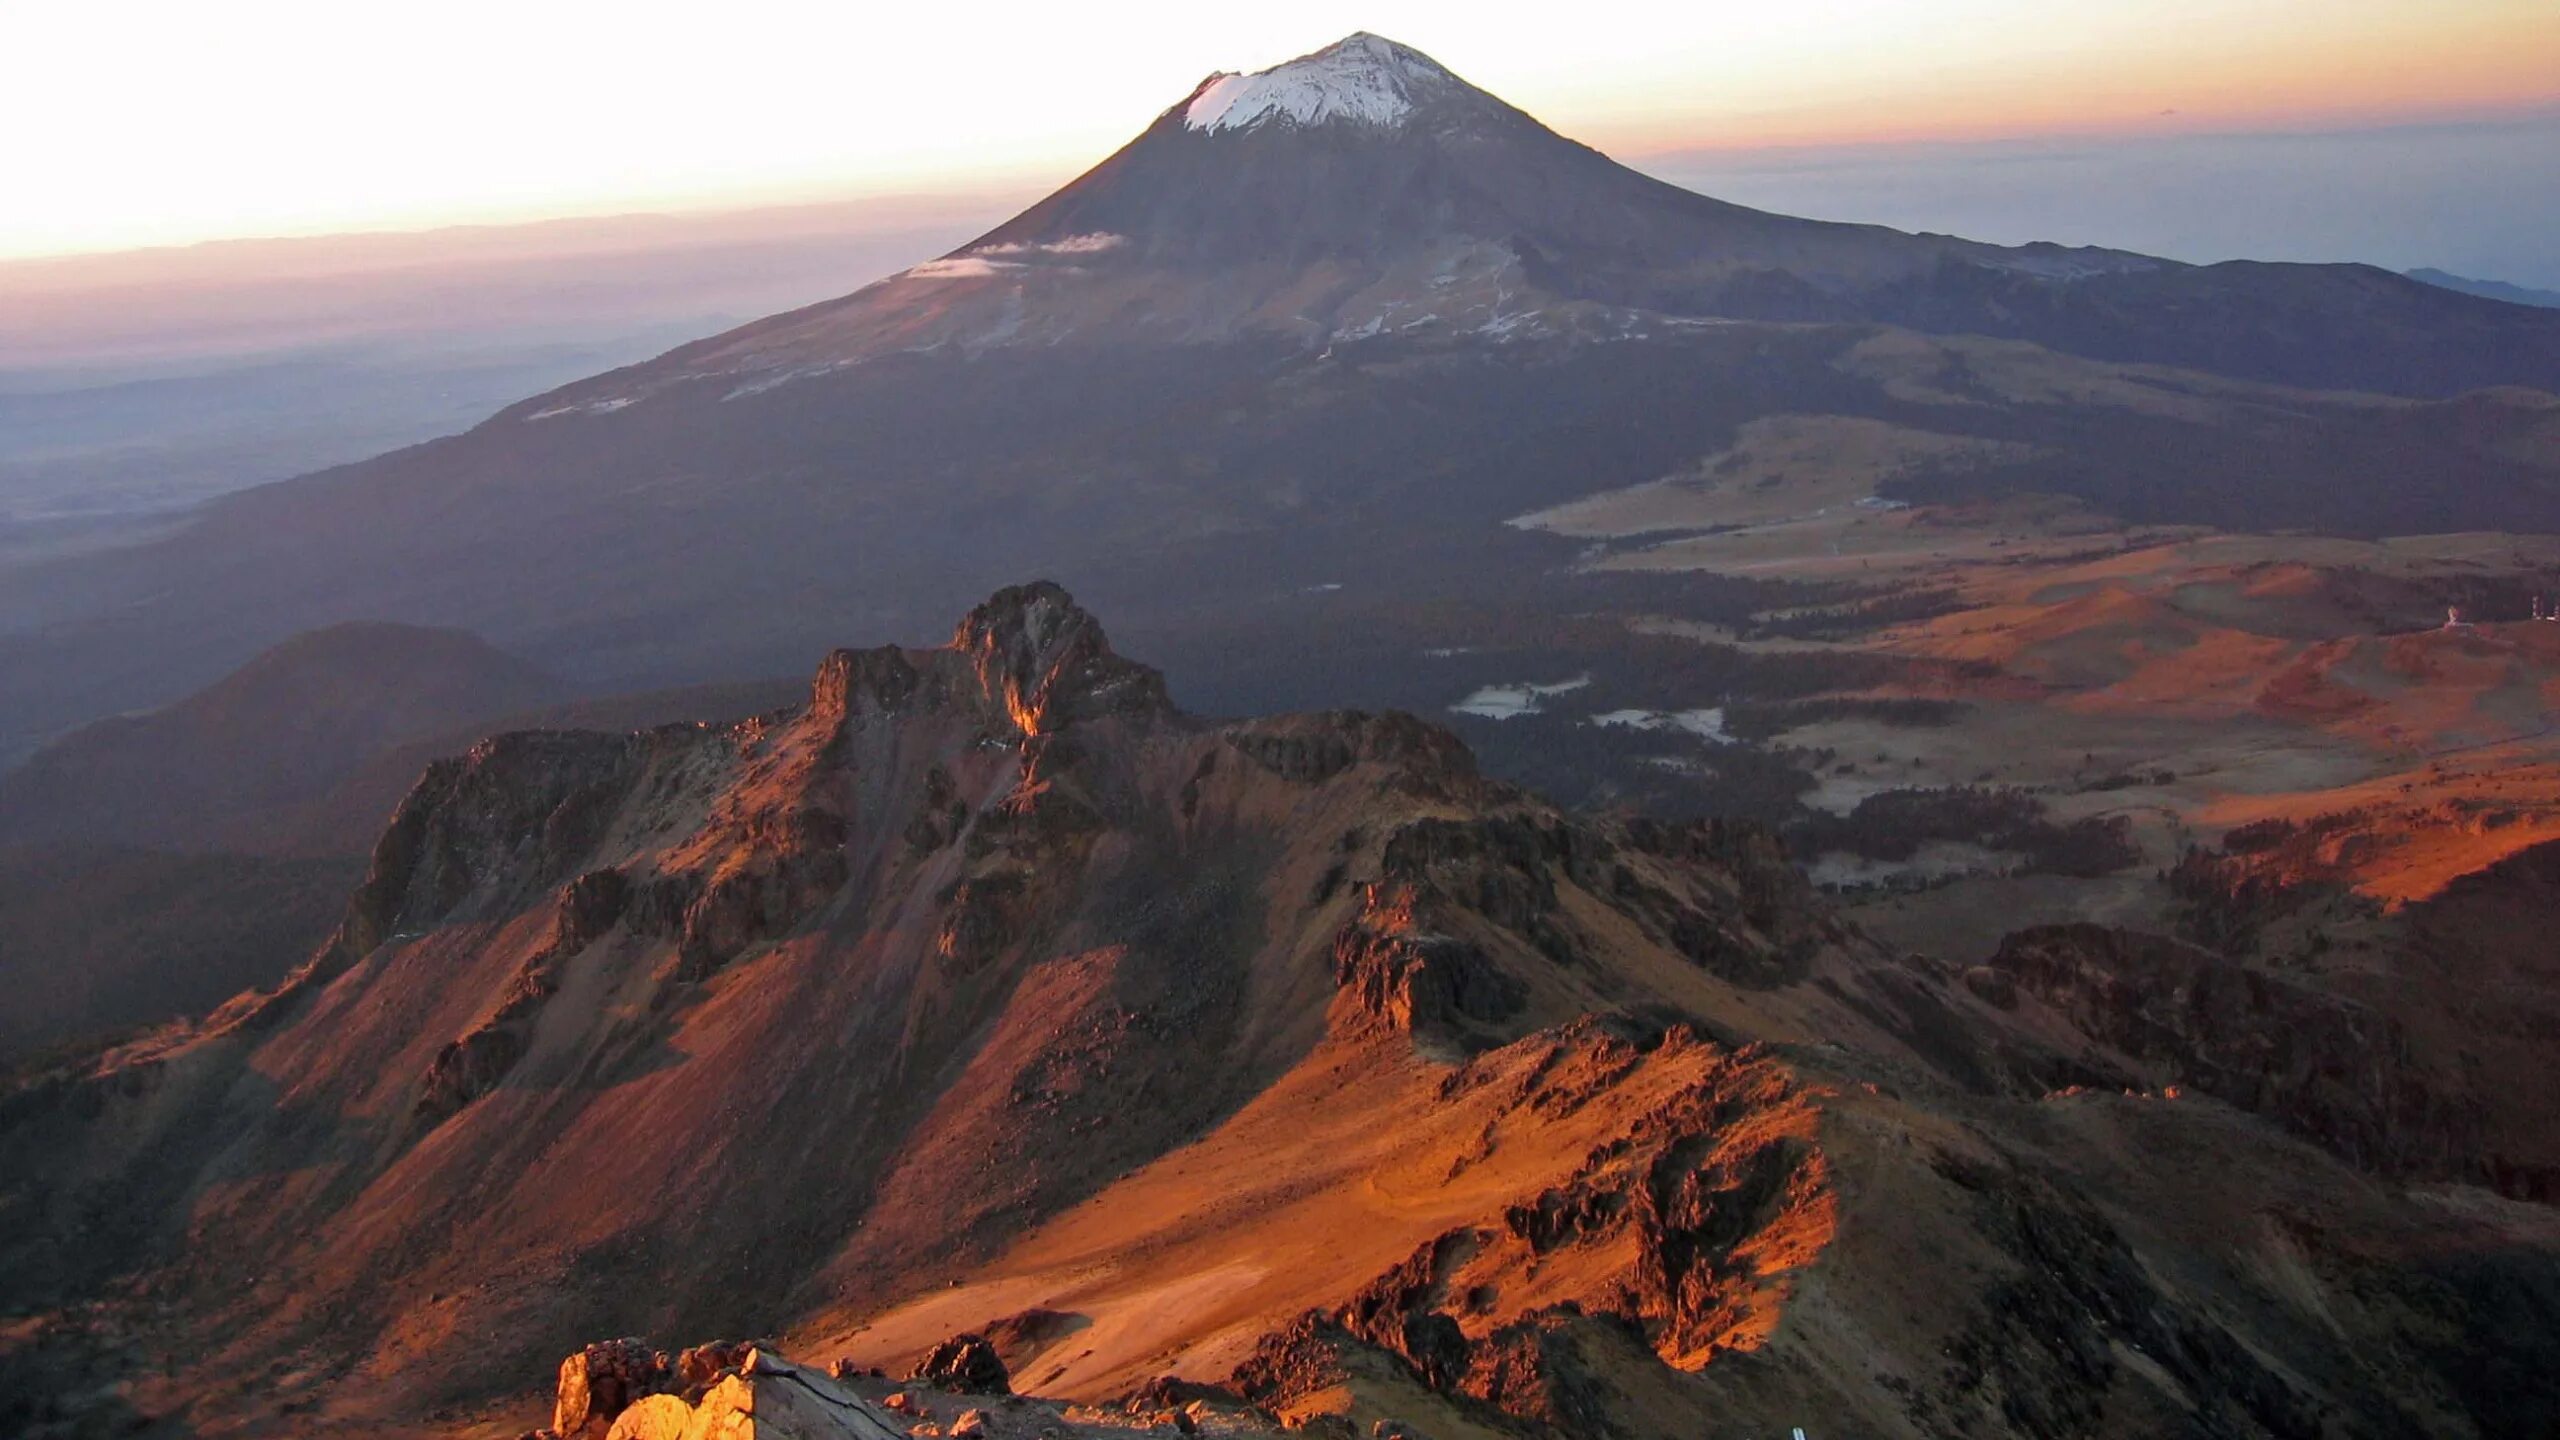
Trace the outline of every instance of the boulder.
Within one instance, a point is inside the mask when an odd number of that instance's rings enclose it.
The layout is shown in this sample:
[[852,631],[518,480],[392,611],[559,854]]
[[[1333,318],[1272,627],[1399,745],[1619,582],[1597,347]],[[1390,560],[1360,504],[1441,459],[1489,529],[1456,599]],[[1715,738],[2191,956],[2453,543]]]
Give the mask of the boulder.
[[933,1348],[907,1378],[965,1393],[1004,1395],[1011,1393],[1009,1373],[993,1344],[979,1334],[966,1333],[950,1337]]
[[741,1368],[752,1353],[773,1348],[770,1341],[715,1341],[680,1351],[673,1366],[675,1383],[688,1397],[697,1399],[727,1372]]
[[645,1398],[622,1413],[602,1440],[906,1440],[906,1433],[887,1416],[815,1368],[797,1365],[759,1349],[749,1351],[734,1369],[726,1369],[695,1405],[667,1393]]
[[662,1393],[643,1398],[622,1412],[607,1433],[606,1440],[686,1440],[697,1414],[696,1408],[675,1395]]
[[617,1417],[640,1398],[666,1390],[670,1376],[667,1357],[634,1336],[590,1344],[561,1362],[552,1429],[565,1440],[601,1440]]

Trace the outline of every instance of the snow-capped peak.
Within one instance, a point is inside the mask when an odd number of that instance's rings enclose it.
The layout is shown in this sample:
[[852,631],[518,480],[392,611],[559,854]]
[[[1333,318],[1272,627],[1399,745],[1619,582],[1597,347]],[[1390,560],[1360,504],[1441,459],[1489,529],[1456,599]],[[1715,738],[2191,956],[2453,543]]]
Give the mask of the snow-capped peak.
[[1417,96],[1451,79],[1450,74],[1422,53],[1363,31],[1312,54],[1249,75],[1219,74],[1203,85],[1183,112],[1186,128],[1214,133],[1241,129],[1283,118],[1303,126],[1338,120],[1373,125],[1394,125],[1412,110]]

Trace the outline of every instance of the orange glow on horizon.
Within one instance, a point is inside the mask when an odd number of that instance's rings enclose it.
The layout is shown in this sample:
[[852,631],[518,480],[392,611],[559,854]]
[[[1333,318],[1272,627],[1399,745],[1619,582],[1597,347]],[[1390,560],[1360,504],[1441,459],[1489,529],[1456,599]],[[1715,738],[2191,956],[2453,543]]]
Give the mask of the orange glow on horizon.
[[1065,180],[1129,138],[1213,68],[1258,69],[1362,28],[1403,39],[1566,133],[1622,155],[1824,144],[2382,124],[2560,106],[2560,7],[2547,0],[2092,0],[2062,8],[1999,0],[1801,0],[1779,8],[1586,0],[1571,29],[1518,23],[1457,0],[1321,0],[1259,12],[1133,0],[1104,28],[1049,7],[985,4],[963,28],[919,11],[744,0],[707,27],[697,9],[647,0],[453,1],[432,11],[299,0],[239,0],[225,7],[137,0],[128,6],[0,7],[0,51],[31,58],[0,91],[0,130],[39,141],[0,148],[0,258],[293,236],[864,197],[1034,192]]
[[2464,23],[2455,6],[2422,31],[2398,26],[2322,37],[2208,51],[2166,44],[2043,56],[2034,65],[1958,63],[1899,76],[1891,89],[1835,94],[1747,109],[1697,107],[1636,117],[1617,109],[1594,116],[1580,137],[1631,153],[2079,136],[2119,137],[2240,131],[2271,132],[2518,118],[2560,110],[2560,5],[2543,24],[2516,26]]

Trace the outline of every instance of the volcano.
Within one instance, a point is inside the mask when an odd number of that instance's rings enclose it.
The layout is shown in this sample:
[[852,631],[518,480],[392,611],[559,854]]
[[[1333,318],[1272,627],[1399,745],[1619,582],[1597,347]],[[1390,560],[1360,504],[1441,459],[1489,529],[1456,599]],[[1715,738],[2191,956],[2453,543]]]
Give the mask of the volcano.
[[[1210,705],[1245,712],[1324,700],[1279,667],[1224,665],[1280,598],[1340,586],[1384,600],[1484,604],[1489,575],[1551,572],[1572,550],[1504,527],[1506,519],[1658,478],[1725,449],[1751,420],[1791,412],[1927,420],[2039,458],[1999,476],[2003,486],[2107,506],[2145,521],[2364,534],[2560,526],[2535,417],[2505,402],[2425,405],[2266,387],[2339,387],[2423,400],[2486,385],[2560,387],[2560,313],[2498,303],[2357,265],[2187,265],[2105,249],[1997,245],[1767,214],[1665,185],[1561,136],[1410,47],[1363,34],[1269,70],[1203,80],[1117,153],[980,240],[836,300],[766,319],[515,405],[466,434],[232,497],[135,546],[0,573],[0,758],[110,713],[169,702],[292,635],[354,617],[465,629],[579,686],[630,690],[784,674],[854,625],[920,639],[974,597],[1027,572],[1061,575],[1141,634],[1185,647]],[[2003,368],[2071,377],[2022,398],[1990,385],[1884,373],[1868,356],[1909,353],[1908,330],[2011,345]],[[2127,383],[2204,399],[2128,406],[2096,399]]]
[[[2292,383],[2424,391],[2503,381],[2560,384],[2560,327],[2514,308],[2480,308],[2387,272],[2348,266],[2199,267],[2093,247],[2007,246],[1776,215],[1708,198],[1650,178],[1560,135],[1409,47],[1365,32],[1261,73],[1212,75],[1111,158],[981,239],[866,291],[689,347],[632,375],[569,390],[517,412],[526,418],[623,406],[685,379],[756,387],[905,350],[1131,342],[1203,344],[1262,334],[1313,347],[1415,331],[1503,340],[1563,335],[1625,339],[1710,320],[1883,321],[1934,330],[2019,336],[2099,358],[2161,361]],[[2387,325],[2428,331],[2423,357],[2375,331]],[[2313,338],[2356,326],[2365,342],[2343,356]]]

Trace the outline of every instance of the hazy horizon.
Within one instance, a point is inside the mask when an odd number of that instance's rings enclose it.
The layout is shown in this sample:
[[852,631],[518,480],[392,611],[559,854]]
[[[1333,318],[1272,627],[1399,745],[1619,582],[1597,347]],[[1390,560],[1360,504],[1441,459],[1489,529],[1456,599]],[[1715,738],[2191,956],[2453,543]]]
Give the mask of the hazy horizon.
[[[34,66],[0,98],[0,126],[47,139],[0,157],[0,182],[17,202],[0,221],[0,257],[70,256],[243,237],[323,235],[640,212],[729,210],[808,201],[987,194],[1061,182],[1141,129],[1210,71],[1259,69],[1363,28],[1405,41],[1568,134],[1623,157],[1913,143],[2136,143],[2242,132],[2343,131],[2454,120],[2499,123],[2560,102],[2560,11],[2525,0],[2465,0],[2417,12],[2388,0],[2348,0],[2323,8],[2315,31],[2283,0],[2156,4],[2103,0],[2022,23],[1997,0],[1957,0],[1927,9],[1856,0],[1754,12],[1664,12],[1608,1],[1581,8],[1574,27],[1489,25],[1471,7],[1400,0],[1302,6],[1276,16],[1152,4],[1124,10],[1107,29],[1043,9],[997,7],[995,42],[956,51],[941,21],[918,15],[859,15],[779,0],[748,5],[714,33],[671,22],[676,11],[566,3],[526,13],[464,0],[424,26],[394,10],[358,13],[298,0],[247,0],[217,12],[171,5],[0,14],[0,41],[17,54],[115,62]],[[375,62],[395,46],[405,62],[386,74]]]
[[[2560,284],[2560,158],[2560,104],[2511,117],[2332,129],[2247,130],[2162,136],[2055,136],[1611,152],[1634,169],[1723,200],[1806,217],[1948,233],[2005,244],[2047,241],[2128,249],[2198,264],[2237,259],[2369,263],[2401,270],[2424,268],[2542,288]],[[229,292],[320,277],[398,276],[427,266],[492,270],[610,257],[640,267],[653,254],[734,246],[799,246],[861,236],[844,265],[798,304],[848,291],[1000,222],[1083,169],[1083,165],[969,189],[715,206],[641,208],[517,220],[239,237],[76,254],[0,258],[0,314],[15,345],[0,344],[0,369],[43,347],[55,321],[103,322],[91,307],[125,295],[199,288]],[[757,277],[740,277],[745,290],[773,289]]]
[[2509,118],[2323,130],[2278,130],[2129,138],[2067,137],[1664,153],[1633,162],[1647,173],[1726,200],[1813,218],[1881,224],[2008,244],[2045,241],[2131,250],[2194,263],[2247,260],[2369,263],[2396,270],[2427,268],[2537,288],[2560,288],[2560,107]]

